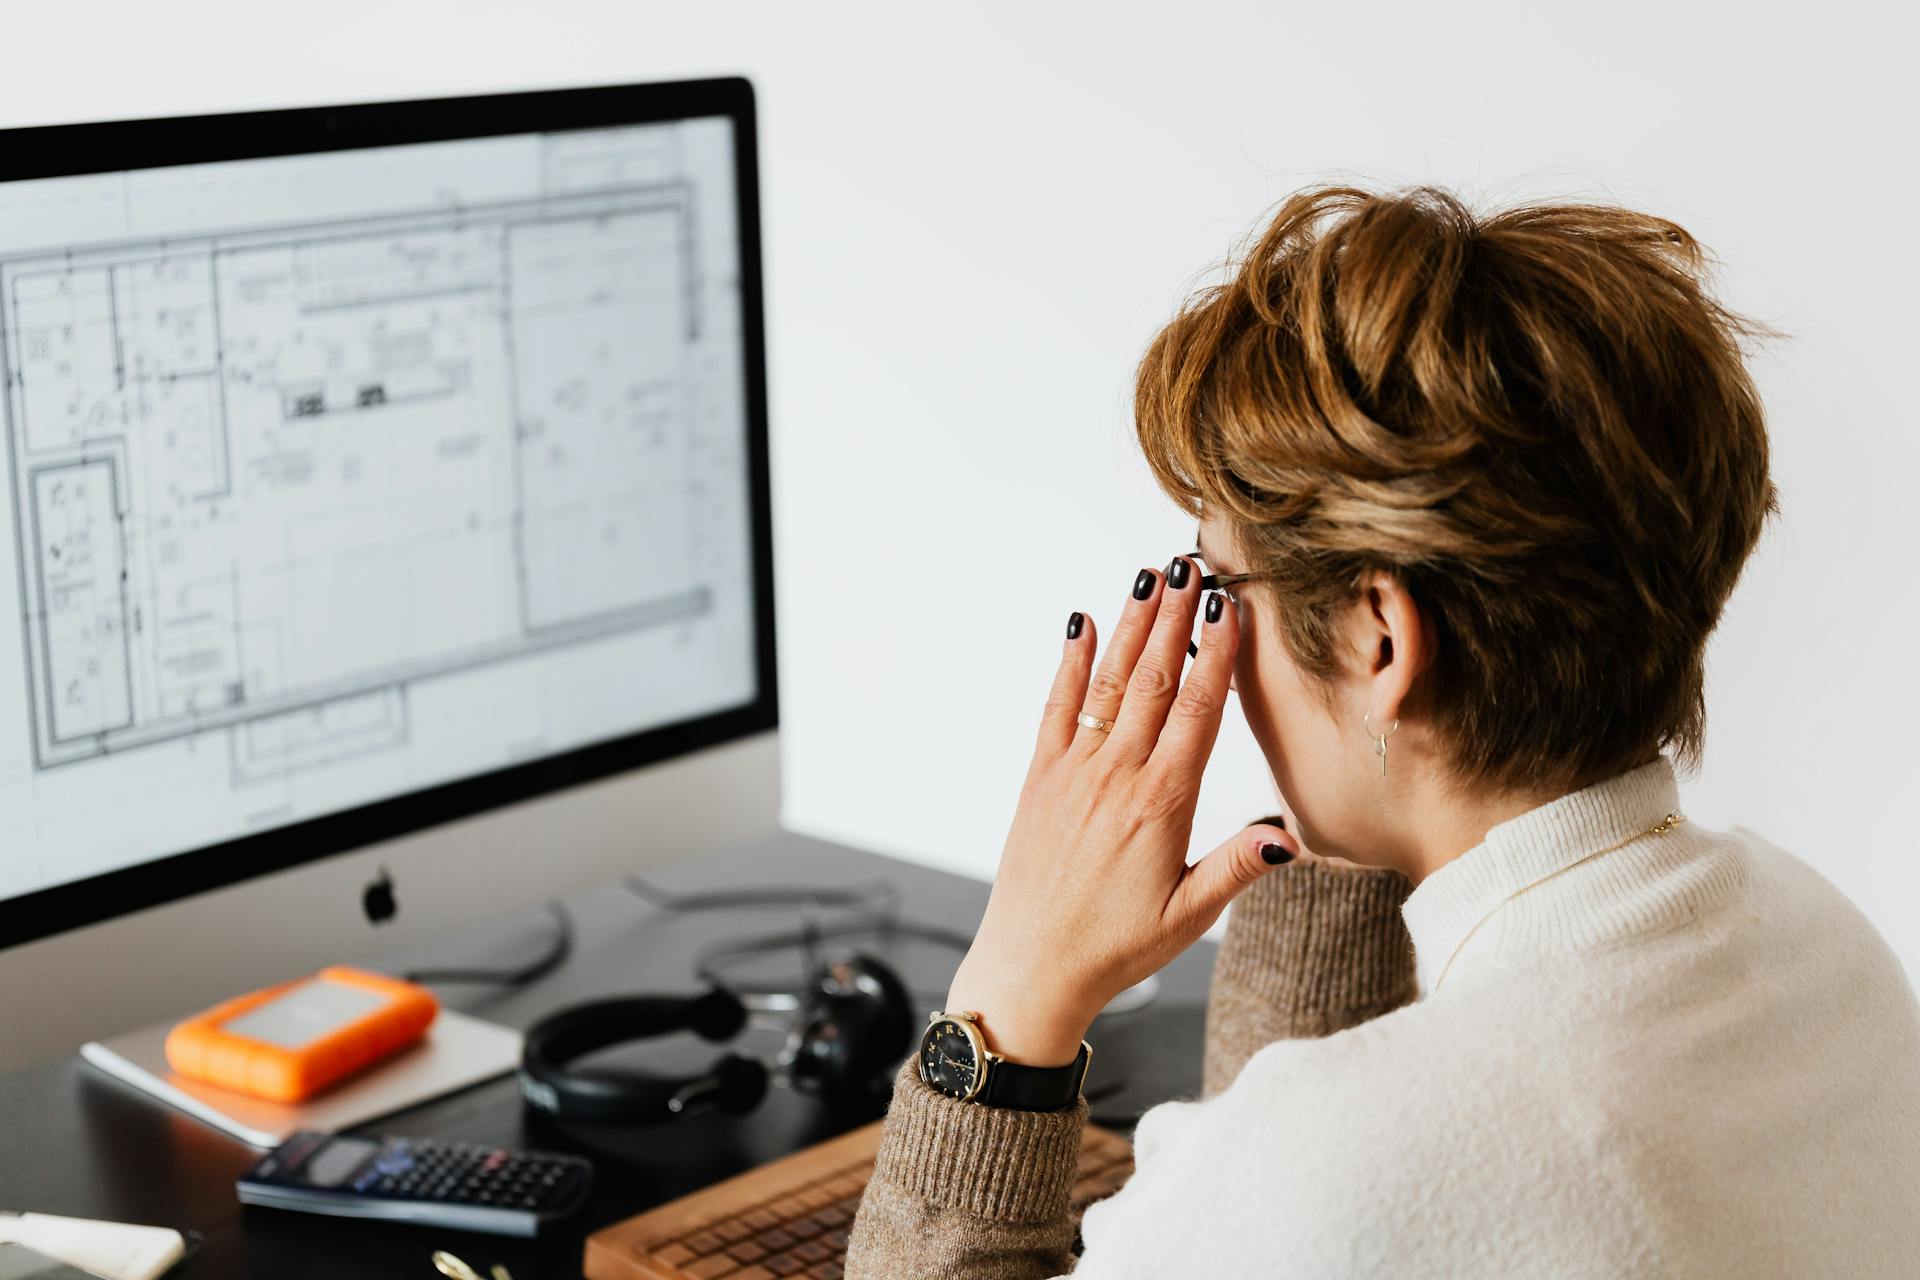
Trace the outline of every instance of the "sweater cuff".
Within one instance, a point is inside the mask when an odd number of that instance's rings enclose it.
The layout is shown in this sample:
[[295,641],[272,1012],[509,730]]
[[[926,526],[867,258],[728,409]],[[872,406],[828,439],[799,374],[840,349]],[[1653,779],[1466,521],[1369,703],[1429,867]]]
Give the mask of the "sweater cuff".
[[1303,860],[1265,875],[1235,900],[1214,972],[1214,985],[1227,984],[1270,1007],[1294,1035],[1326,1034],[1408,1000],[1413,974],[1413,950],[1399,909],[1413,886],[1399,871],[1381,868],[1350,868]]
[[1084,1096],[1071,1108],[1057,1112],[1022,1111],[957,1100],[938,1093],[919,1077],[917,1059],[910,1056],[898,1073],[874,1176],[935,1206],[958,1210],[974,1217],[1005,1222],[1043,1222],[1065,1215],[1089,1108]]

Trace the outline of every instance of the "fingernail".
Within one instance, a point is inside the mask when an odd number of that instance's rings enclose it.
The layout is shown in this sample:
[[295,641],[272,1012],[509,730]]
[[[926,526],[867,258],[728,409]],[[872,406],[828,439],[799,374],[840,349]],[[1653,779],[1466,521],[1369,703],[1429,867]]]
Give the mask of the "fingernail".
[[1077,639],[1082,632],[1084,621],[1083,613],[1075,611],[1070,614],[1066,629],[1066,635],[1068,639]]
[[1175,591],[1184,589],[1189,579],[1191,566],[1187,560],[1177,556],[1170,563],[1166,572],[1169,586]]
[[1152,594],[1156,580],[1154,572],[1148,569],[1142,569],[1136,579],[1132,591],[1133,598],[1137,600],[1145,600]]
[[1282,845],[1275,843],[1262,844],[1260,852],[1263,858],[1268,864],[1276,866],[1285,864],[1292,859],[1294,855]]
[[1223,615],[1224,601],[1221,593],[1216,591],[1209,594],[1205,610],[1205,618],[1207,623],[1217,623]]

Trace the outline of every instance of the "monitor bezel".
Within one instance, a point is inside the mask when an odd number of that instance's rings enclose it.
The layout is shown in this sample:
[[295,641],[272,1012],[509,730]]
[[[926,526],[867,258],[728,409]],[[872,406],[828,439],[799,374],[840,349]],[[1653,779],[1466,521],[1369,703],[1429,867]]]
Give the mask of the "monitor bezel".
[[597,86],[430,99],[50,126],[0,131],[0,182],[481,138],[727,117],[734,129],[753,569],[756,697],[737,707],[603,741],[376,802],[0,900],[0,950],[267,875],[778,727],[771,510],[755,97],[748,79],[729,77],[693,81]]

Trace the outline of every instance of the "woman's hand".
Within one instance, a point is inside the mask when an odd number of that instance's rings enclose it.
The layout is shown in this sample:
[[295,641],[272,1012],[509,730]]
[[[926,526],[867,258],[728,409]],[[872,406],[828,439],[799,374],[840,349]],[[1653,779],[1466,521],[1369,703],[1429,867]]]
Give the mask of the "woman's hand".
[[[1143,569],[1097,673],[1093,672],[1096,640],[1090,621],[1067,641],[984,919],[950,989],[947,1009],[978,1011],[988,1046],[1015,1062],[1042,1067],[1070,1063],[1093,1016],[1117,993],[1156,971],[1200,936],[1240,891],[1300,850],[1292,835],[1274,826],[1249,826],[1189,868],[1185,861],[1203,768],[1217,736],[1241,633],[1234,605],[1222,592],[1211,595],[1197,658],[1181,677],[1200,591],[1192,562],[1180,558],[1162,575]],[[1077,724],[1081,711],[1114,724],[1104,732]]]

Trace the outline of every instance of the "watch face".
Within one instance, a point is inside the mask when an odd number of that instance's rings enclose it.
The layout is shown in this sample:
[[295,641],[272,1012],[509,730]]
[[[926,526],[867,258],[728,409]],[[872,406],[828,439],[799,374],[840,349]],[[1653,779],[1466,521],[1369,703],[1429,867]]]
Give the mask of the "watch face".
[[966,1028],[955,1019],[943,1019],[931,1023],[923,1034],[920,1052],[920,1069],[923,1080],[940,1092],[954,1098],[967,1099],[977,1092],[981,1065],[976,1045]]

